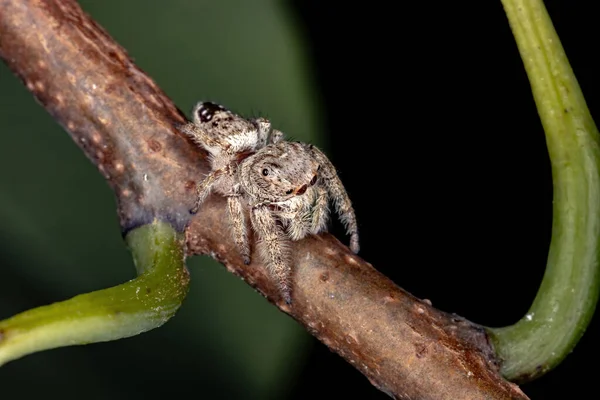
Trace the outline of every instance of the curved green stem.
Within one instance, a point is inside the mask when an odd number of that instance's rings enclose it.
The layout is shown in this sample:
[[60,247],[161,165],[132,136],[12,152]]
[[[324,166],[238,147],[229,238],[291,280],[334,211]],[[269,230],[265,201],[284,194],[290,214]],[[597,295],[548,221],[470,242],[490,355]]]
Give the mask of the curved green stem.
[[77,296],[68,300],[30,310],[0,322],[0,365],[33,352],[65,346],[107,341],[132,336],[160,326],[173,316],[187,294],[189,275],[184,263],[182,238],[168,224],[155,222],[134,230],[127,235],[126,240],[132,252],[136,268],[139,276],[131,281],[114,287]]
[[509,379],[519,381],[534,379],[556,366],[570,352],[584,332],[592,316],[598,297],[600,230],[600,156],[598,145],[598,132],[553,26],[541,0],[501,0],[507,15],[527,72],[540,117],[544,128],[551,161],[554,191],[552,238],[546,271],[535,300],[525,317],[512,326],[489,330],[499,356],[503,359],[502,374]]

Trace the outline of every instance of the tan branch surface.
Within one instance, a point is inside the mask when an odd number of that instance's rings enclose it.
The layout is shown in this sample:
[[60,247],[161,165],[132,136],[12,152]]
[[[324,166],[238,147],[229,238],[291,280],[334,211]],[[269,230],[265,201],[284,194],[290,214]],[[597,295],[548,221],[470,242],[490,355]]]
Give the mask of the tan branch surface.
[[324,343],[365,374],[374,385],[396,399],[527,399],[518,387],[502,379],[498,373],[497,362],[484,332],[480,327],[461,318],[444,313],[405,292],[329,234],[313,237],[294,243],[293,305],[289,307],[283,303],[263,266],[254,263],[249,266],[243,264],[225,224],[225,201],[213,195],[193,219],[188,211],[194,203],[196,181],[208,171],[204,153],[176,129],[186,119],[182,114],[148,76],[135,66],[121,47],[71,0],[0,0],[0,55],[40,102],[69,133],[105,177],[117,196],[123,231],[151,222],[155,218],[170,222],[179,230],[186,230],[188,254],[210,254],[288,313]]

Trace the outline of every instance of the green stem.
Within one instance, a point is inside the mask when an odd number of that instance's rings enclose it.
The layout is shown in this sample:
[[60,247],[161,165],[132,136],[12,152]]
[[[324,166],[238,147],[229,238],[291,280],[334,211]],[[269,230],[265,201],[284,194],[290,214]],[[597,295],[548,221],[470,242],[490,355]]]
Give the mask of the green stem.
[[507,15],[528,75],[540,118],[545,131],[547,145],[551,161],[554,193],[552,237],[545,275],[533,304],[524,318],[509,327],[489,329],[498,354],[503,361],[501,370],[504,376],[514,381],[524,381],[536,378],[559,364],[573,348],[583,334],[593,314],[598,297],[600,230],[600,154],[598,146],[598,132],[554,28],[541,0],[501,0]]
[[107,341],[136,335],[162,325],[176,312],[187,293],[189,276],[183,260],[182,239],[168,224],[156,222],[131,231],[125,238],[132,252],[136,268],[139,276],[131,281],[114,287],[77,296],[68,300],[30,310],[0,322],[0,365],[33,352],[65,346]]

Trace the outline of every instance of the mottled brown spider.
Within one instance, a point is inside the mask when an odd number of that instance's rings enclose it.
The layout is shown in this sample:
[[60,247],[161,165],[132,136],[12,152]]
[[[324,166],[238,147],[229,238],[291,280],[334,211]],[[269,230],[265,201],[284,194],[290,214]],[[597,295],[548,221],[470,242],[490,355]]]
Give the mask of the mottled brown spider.
[[309,234],[318,234],[326,229],[329,215],[329,200],[331,199],[350,236],[350,248],[356,254],[359,250],[359,239],[355,214],[350,200],[332,164],[322,152],[311,144],[284,141],[282,132],[271,128],[271,123],[263,118],[247,120],[216,104],[209,102],[200,102],[193,108],[193,121],[181,129],[210,154],[211,172],[199,183],[197,202],[191,212],[195,213],[212,190],[227,198],[229,220],[233,237],[245,263],[250,264],[250,247],[244,210],[248,210],[252,227],[258,237],[257,246],[264,262],[275,277],[285,302],[291,303],[290,277],[291,271],[288,243],[303,238]]

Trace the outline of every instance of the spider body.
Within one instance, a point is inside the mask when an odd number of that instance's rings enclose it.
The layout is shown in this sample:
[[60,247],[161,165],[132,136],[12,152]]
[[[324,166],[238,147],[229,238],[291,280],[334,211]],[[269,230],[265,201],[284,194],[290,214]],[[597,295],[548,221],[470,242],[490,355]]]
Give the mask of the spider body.
[[291,304],[291,293],[289,281],[291,273],[289,241],[299,240],[310,234],[318,234],[326,229],[329,216],[329,202],[332,201],[350,236],[350,247],[353,252],[358,252],[359,246],[356,217],[349,198],[333,166],[326,156],[313,145],[297,142],[284,141],[281,131],[272,129],[269,121],[262,118],[247,120],[218,105],[208,102],[200,102],[193,108],[193,121],[181,129],[210,154],[211,172],[199,183],[196,205],[191,211],[196,212],[208,195],[213,191],[227,197],[229,222],[234,240],[245,263],[249,264],[251,255],[245,211],[250,213],[250,224],[258,237],[257,247],[262,259],[276,279],[284,300]]

